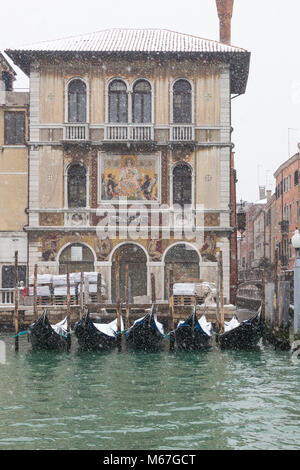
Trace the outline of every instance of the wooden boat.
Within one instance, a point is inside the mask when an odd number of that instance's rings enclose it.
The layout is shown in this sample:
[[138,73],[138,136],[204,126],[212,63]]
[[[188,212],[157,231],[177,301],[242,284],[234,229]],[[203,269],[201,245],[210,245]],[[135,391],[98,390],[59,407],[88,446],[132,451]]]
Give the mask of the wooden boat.
[[205,315],[201,316],[200,320],[198,320],[195,307],[192,313],[189,318],[185,321],[181,321],[179,322],[175,331],[175,343],[178,350],[192,351],[197,350],[201,350],[209,348],[213,332],[212,324],[209,322],[207,322]]
[[[78,340],[79,346],[81,350],[97,350],[102,351],[111,349],[117,346],[117,319],[112,322],[107,324],[103,323],[99,323],[93,322],[91,318],[89,313],[87,311],[82,317],[75,325],[74,330],[76,336]],[[121,330],[125,329],[121,317]]]
[[68,316],[60,322],[53,325],[50,322],[46,311],[45,309],[40,318],[35,322],[29,326],[28,331],[28,339],[31,343],[33,349],[38,350],[69,350],[71,346],[71,341],[70,334],[68,331]]
[[147,351],[156,350],[160,348],[162,344],[164,337],[164,332],[163,325],[157,321],[157,317],[155,313],[155,306],[153,305],[149,313],[148,313],[143,317],[135,321],[133,325],[129,329],[126,333],[127,344],[134,349],[142,350]]
[[217,340],[222,350],[223,349],[243,349],[247,350],[256,348],[259,340],[262,336],[263,332],[263,323],[261,317],[261,306],[256,314],[248,320],[244,321],[240,323],[235,315],[230,322],[225,322],[225,333],[217,335]]

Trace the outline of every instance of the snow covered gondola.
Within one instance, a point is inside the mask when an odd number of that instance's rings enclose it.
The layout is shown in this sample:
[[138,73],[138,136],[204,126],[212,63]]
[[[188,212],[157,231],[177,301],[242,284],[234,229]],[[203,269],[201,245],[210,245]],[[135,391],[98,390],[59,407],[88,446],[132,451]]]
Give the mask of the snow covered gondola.
[[263,325],[261,317],[261,307],[254,316],[248,320],[244,321],[240,323],[235,315],[230,322],[225,322],[225,332],[218,335],[217,339],[221,349],[234,349],[247,350],[256,348],[259,341],[262,336],[263,332]]
[[46,311],[45,309],[40,318],[35,322],[29,326],[28,331],[28,338],[34,350],[69,350],[71,345],[70,335],[67,328],[68,321],[67,317],[60,322],[53,325],[50,322]]
[[163,325],[157,321],[157,317],[154,313],[155,306],[153,305],[149,313],[148,313],[143,317],[135,321],[133,325],[129,329],[126,334],[127,344],[134,349],[149,351],[153,350],[157,350],[161,347],[163,343],[164,333]]
[[[107,324],[103,323],[97,323],[92,321],[90,317],[89,313],[85,313],[79,321],[75,324],[74,331],[76,336],[78,340],[79,346],[81,350],[86,350],[103,351],[111,349],[117,346],[117,319],[112,322]],[[123,323],[121,317],[121,328],[123,331]]]
[[201,350],[209,348],[211,339],[213,332],[212,324],[209,321],[208,323],[204,314],[199,320],[197,319],[196,308],[194,308],[192,313],[189,318],[185,321],[180,321],[175,331],[175,342],[177,350],[184,350],[188,351]]

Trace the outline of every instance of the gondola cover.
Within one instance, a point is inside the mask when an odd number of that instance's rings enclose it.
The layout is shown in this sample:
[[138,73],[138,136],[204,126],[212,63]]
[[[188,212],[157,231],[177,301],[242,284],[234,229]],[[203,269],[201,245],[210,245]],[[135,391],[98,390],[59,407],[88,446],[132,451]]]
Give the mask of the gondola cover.
[[258,311],[253,317],[248,320],[244,321],[240,323],[235,315],[230,322],[225,322],[225,332],[218,335],[217,340],[222,350],[223,349],[253,349],[257,347],[259,341],[263,334],[263,324],[261,316],[261,306]]
[[163,325],[159,322],[158,322],[156,314],[154,312],[154,305],[150,312],[143,317],[135,321],[131,328],[127,331],[126,336],[127,344],[134,349],[142,350],[147,351],[156,350],[163,346],[164,332]]
[[68,319],[67,317],[59,323],[52,325],[49,320],[46,310],[45,309],[40,318],[35,322],[29,326],[28,331],[28,338],[31,343],[33,349],[42,350],[69,350],[71,345],[71,341],[70,334],[68,331]]
[[[78,340],[79,346],[81,350],[108,350],[117,346],[117,320],[107,324],[103,323],[99,323],[93,322],[91,318],[89,313],[87,311],[82,317],[75,325],[74,330],[76,336]],[[124,328],[122,318],[121,319],[121,330],[125,329]]]
[[208,323],[204,314],[199,320],[197,319],[196,308],[194,308],[193,312],[187,320],[179,322],[175,331],[175,342],[177,350],[185,350],[189,351],[206,349],[210,347],[210,342],[213,332],[212,324],[209,321]]

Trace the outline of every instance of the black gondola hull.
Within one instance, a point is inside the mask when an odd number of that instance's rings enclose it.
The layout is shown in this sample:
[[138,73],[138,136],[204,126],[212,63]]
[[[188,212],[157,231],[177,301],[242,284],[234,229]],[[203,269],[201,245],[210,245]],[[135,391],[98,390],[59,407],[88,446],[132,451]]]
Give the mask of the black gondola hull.
[[261,322],[260,315],[247,322],[242,323],[237,327],[232,330],[219,335],[218,334],[217,341],[221,348],[222,349],[249,350],[257,348],[259,340],[260,340],[263,334],[263,323]]
[[138,350],[149,351],[155,351],[161,349],[163,346],[163,341],[164,337],[157,327],[152,312],[147,314],[143,320],[138,322],[133,325],[127,333],[126,336],[127,345],[131,348]]
[[28,338],[32,346],[32,350],[53,350],[68,351],[71,346],[71,339],[69,334],[62,336],[55,332],[52,327],[48,319],[47,315],[42,315],[37,321],[28,328]]
[[87,351],[106,351],[111,349],[117,346],[117,337],[110,336],[98,330],[90,319],[83,318],[78,322],[77,322],[74,328],[75,335],[77,338],[80,350]]
[[206,334],[202,331],[195,327],[193,327],[186,325],[188,326],[181,326],[175,330],[175,339],[176,349],[183,351],[196,351],[208,349],[211,347],[211,337]]

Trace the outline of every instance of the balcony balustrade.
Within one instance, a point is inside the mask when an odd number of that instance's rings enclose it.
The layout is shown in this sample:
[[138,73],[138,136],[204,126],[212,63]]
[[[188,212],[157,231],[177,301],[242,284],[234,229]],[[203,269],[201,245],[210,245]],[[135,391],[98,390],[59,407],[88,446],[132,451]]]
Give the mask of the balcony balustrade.
[[80,142],[88,141],[89,139],[89,125],[85,123],[66,123],[65,125],[64,123],[63,136],[63,140],[67,141]]
[[154,141],[153,127],[152,125],[138,124],[109,124],[105,126],[105,130],[104,139],[107,141],[138,141],[136,142],[145,141]]
[[170,141],[175,142],[187,142],[192,141],[195,139],[194,126],[192,125],[171,125],[170,128]]

